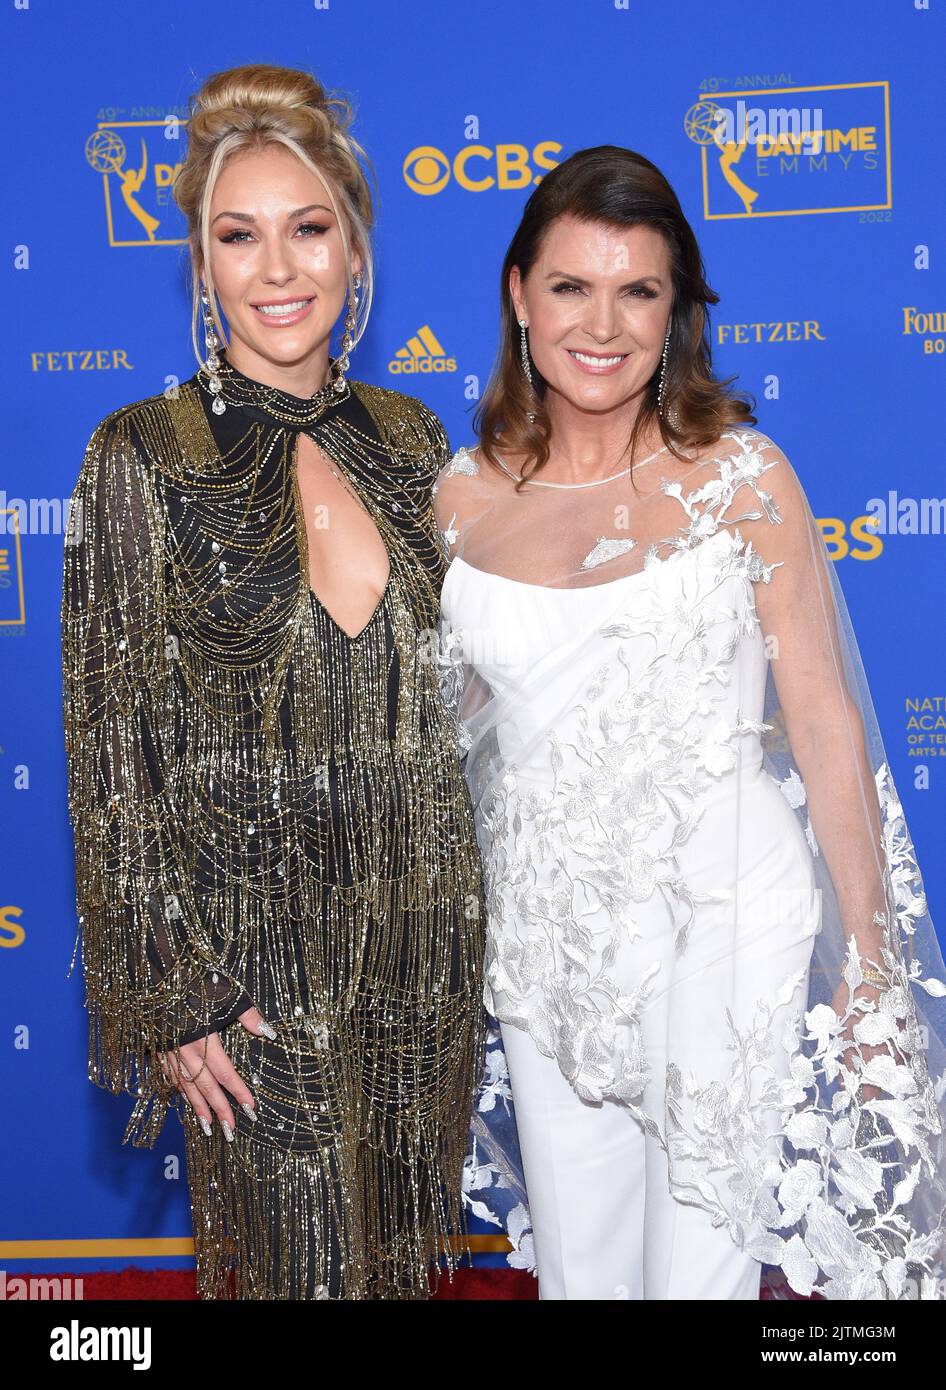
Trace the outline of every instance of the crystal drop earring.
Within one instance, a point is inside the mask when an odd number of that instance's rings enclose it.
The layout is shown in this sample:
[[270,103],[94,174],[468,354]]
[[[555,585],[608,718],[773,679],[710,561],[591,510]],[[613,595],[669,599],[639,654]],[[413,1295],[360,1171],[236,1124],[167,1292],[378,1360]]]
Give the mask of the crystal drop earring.
[[200,293],[203,309],[203,319],[205,338],[206,357],[204,365],[209,378],[209,390],[213,396],[212,409],[217,415],[225,412],[226,406],[221,394],[223,388],[218,373],[221,365],[218,354],[220,345],[211,311],[210,300],[205,286],[201,284]]
[[[534,394],[535,390],[530,365],[528,344],[526,331],[527,325],[525,318],[519,318],[518,322],[521,330],[521,358],[523,371]],[[527,417],[531,423],[537,418],[535,412],[528,412]]]
[[346,317],[340,353],[336,363],[337,369],[337,375],[334,384],[334,389],[339,392],[343,391],[346,385],[345,374],[350,364],[350,355],[354,342],[354,334],[357,321],[357,290],[362,286],[362,274],[359,270],[353,277],[353,288],[349,296],[349,306]]
[[[661,360],[661,369],[658,390],[658,414],[664,415],[663,403],[664,399],[664,386],[667,370],[671,325],[668,324]],[[672,404],[666,414],[667,423],[674,429],[679,429],[680,425],[679,412]]]

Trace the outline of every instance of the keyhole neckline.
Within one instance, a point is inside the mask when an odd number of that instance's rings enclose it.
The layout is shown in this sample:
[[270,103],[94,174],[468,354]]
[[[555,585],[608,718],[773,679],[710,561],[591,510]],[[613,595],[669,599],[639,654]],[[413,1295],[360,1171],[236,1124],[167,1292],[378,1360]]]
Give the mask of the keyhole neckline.
[[386,603],[394,577],[393,561],[390,549],[376,517],[344,465],[326,451],[322,444],[312,437],[311,442],[339,473],[339,480],[347,483],[356,502],[362,509],[374,528],[387,557],[387,576],[375,607],[362,628],[356,634],[352,634],[338,622],[311,584],[309,576],[309,543],[304,517],[304,508],[298,476],[299,437],[302,433],[311,438],[306,428],[293,433],[291,440],[291,467],[300,576],[310,597],[333,626],[351,643],[358,643],[373,625]]

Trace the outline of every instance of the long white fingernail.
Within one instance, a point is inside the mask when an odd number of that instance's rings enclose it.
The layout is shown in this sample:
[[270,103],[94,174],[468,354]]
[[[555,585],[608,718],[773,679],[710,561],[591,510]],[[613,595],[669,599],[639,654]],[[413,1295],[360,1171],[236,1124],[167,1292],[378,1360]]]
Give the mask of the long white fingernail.
[[258,1121],[258,1117],[255,1109],[251,1102],[241,1103],[241,1108],[250,1118],[254,1122]]
[[212,1136],[212,1126],[210,1122],[206,1117],[200,1116],[199,1121],[205,1135],[209,1137]]
[[270,1040],[276,1040],[277,1034],[273,1028],[266,1020],[262,1020],[259,1029],[260,1034]]
[[227,1122],[221,1121],[223,1132],[228,1142],[233,1142],[235,1136],[233,1130]]

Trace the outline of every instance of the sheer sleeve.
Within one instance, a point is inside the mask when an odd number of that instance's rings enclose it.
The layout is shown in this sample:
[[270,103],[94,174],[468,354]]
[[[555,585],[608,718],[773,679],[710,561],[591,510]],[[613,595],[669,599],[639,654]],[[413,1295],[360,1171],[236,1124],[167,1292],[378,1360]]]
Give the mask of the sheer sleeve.
[[843,611],[831,561],[797,475],[777,446],[771,445],[760,456],[773,465],[764,475],[779,521],[756,536],[756,545],[772,572],[768,582],[756,585],[756,604],[780,711],[779,721],[805,791],[811,833],[829,869],[846,944],[854,945],[864,964],[883,972],[884,924],[892,905],[887,893],[880,808],[868,751],[866,726],[854,672],[846,667],[847,645],[842,637]]
[[154,481],[127,412],[115,412],[97,427],[88,445],[72,497],[64,553],[62,609],[63,710],[68,772],[68,802],[75,843],[76,898],[89,1019],[89,1077],[97,1086],[138,1097],[124,1136],[138,1146],[153,1146],[171,1104],[179,1097],[152,1054],[221,1029],[252,1005],[241,984],[225,970],[196,911],[186,859],[188,828],[176,812],[169,766],[175,743],[174,663],[168,659],[174,637],[165,631],[163,522]]
[[[463,445],[451,455],[448,450],[433,484],[433,506],[441,547],[448,570],[454,561],[462,558],[461,534],[466,526],[475,527],[478,520],[489,517],[489,490],[483,488],[480,466],[468,448]],[[464,762],[472,744],[470,731],[478,713],[490,705],[488,688],[468,658],[467,641],[462,630],[455,629],[442,612],[438,627],[437,663],[441,696],[455,731],[457,754]]]
[[828,1182],[793,1230],[783,1218],[760,1241],[761,1258],[787,1271],[792,1288],[803,1293],[827,1273],[847,1297],[931,1298],[942,1268],[946,1187],[943,1113],[946,1076],[946,970],[900,800],[895,787],[843,591],[801,484],[781,449],[760,435],[762,475],[753,485],[763,505],[742,531],[757,553],[756,608],[768,659],[765,764],[805,827],[821,903],[800,1046],[792,1059],[792,1075],[801,1082],[794,1113],[784,1130],[795,1146],[795,1163],[781,1158],[788,1187],[817,1155]]
[[449,560],[461,552],[457,542],[463,526],[473,521],[488,509],[488,500],[482,498],[482,481],[479,465],[468,448],[462,447],[444,460],[433,485],[434,507],[444,553]]

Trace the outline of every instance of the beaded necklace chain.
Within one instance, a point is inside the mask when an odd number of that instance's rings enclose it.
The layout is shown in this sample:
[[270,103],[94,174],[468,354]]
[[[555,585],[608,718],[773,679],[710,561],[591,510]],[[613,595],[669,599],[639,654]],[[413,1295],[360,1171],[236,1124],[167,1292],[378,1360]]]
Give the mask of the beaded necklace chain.
[[337,358],[331,359],[329,381],[308,398],[297,397],[276,387],[256,381],[235,368],[225,356],[216,358],[216,370],[212,373],[204,363],[198,368],[197,377],[201,387],[214,397],[214,402],[220,401],[233,406],[253,406],[265,412],[278,422],[299,427],[312,424],[321,418],[327,408],[346,399],[350,393],[349,382],[341,376]]

